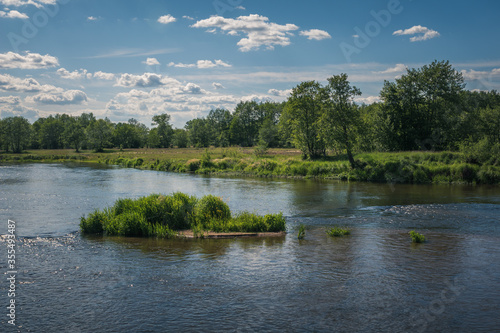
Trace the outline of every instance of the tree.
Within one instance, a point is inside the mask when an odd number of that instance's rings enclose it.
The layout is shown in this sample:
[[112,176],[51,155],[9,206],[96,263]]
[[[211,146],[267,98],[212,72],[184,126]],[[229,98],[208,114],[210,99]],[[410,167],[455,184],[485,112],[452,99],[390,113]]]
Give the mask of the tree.
[[188,144],[188,137],[187,133],[185,129],[176,129],[174,130],[173,141],[173,145],[178,147],[179,148],[186,148]]
[[257,140],[258,132],[263,118],[258,103],[254,101],[249,101],[245,102],[240,102],[236,107],[230,127],[231,137],[231,142],[234,144],[240,145],[244,147],[250,147],[254,145]]
[[16,153],[20,153],[30,144],[31,134],[31,126],[28,120],[23,117],[18,116],[16,117],[12,117],[6,118],[2,121],[3,143],[6,151],[12,150],[12,152]]
[[214,146],[227,147],[230,143],[230,130],[231,122],[233,117],[229,111],[225,109],[217,108],[219,109],[211,110],[207,118],[207,119],[211,133],[211,138],[213,142],[211,142]]
[[293,89],[290,97],[287,102],[280,119],[280,130],[286,135],[290,135],[297,148],[301,149],[304,156],[308,158],[313,159],[326,154],[326,147],[325,142],[320,135],[320,120],[325,100],[325,94],[320,84],[315,81],[303,82]]
[[169,148],[171,144],[172,140],[173,130],[171,125],[169,122],[171,118],[169,114],[162,114],[160,115],[156,115],[152,117],[153,122],[152,125],[157,127],[157,133],[159,140],[161,148]]
[[460,136],[459,117],[461,102],[460,96],[465,86],[462,74],[453,69],[448,61],[435,61],[430,65],[426,65],[419,69],[408,69],[406,74],[394,82],[385,81],[381,94],[383,102],[383,116],[387,119],[389,126],[386,142],[389,142],[389,150],[440,149],[451,146]]
[[360,115],[358,107],[354,102],[354,97],[361,95],[361,91],[357,88],[349,83],[347,74],[341,74],[328,78],[328,84],[325,88],[327,99],[325,103],[325,109],[321,119],[321,134],[329,146],[335,147],[339,145],[341,148],[346,150],[350,162],[351,168],[355,168],[355,162],[352,154],[352,150],[356,137],[356,132],[360,122]]
[[207,120],[203,118],[196,118],[188,121],[185,127],[187,131],[190,145],[200,148],[201,147],[209,147],[210,143],[210,132],[209,125]]
[[62,135],[67,145],[75,149],[78,153],[81,146],[86,137],[84,129],[80,124],[77,118],[72,118],[67,124]]
[[102,152],[106,146],[110,145],[110,140],[112,136],[113,130],[111,122],[106,118],[105,120],[101,119],[95,121],[90,123],[86,130],[87,137],[90,147],[97,152]]

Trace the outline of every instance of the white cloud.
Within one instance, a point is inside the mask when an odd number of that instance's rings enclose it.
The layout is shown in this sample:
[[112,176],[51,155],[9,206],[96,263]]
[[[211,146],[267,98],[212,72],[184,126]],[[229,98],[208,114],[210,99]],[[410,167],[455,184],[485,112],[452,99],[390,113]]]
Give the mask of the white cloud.
[[111,73],[101,72],[103,71],[98,71],[93,74],[93,77],[98,79],[105,80],[113,80],[115,79],[115,75]]
[[215,90],[224,89],[226,88],[220,83],[214,82],[213,81],[212,85]]
[[178,83],[178,81],[172,78],[158,74],[152,73],[145,73],[141,75],[135,75],[125,73],[127,74],[122,74],[115,85],[115,86],[128,87],[154,87],[161,86],[174,83]]
[[48,55],[41,55],[36,53],[32,53],[26,52],[24,54],[20,54],[12,52],[8,52],[6,53],[0,54],[0,69],[41,69],[59,66],[58,58]]
[[16,96],[8,96],[6,97],[0,97],[0,104],[18,105],[19,103],[20,105],[21,101],[20,97]]
[[381,100],[379,96],[370,96],[366,97],[358,97],[354,98],[354,101],[357,103],[361,104],[365,104],[369,105],[375,103],[381,102]]
[[317,40],[330,39],[332,38],[330,34],[327,32],[322,30],[316,29],[310,29],[312,30],[301,31],[299,34],[302,36],[307,36],[309,40]]
[[440,35],[439,32],[436,31],[420,25],[416,26],[414,26],[408,29],[402,30],[398,30],[393,33],[393,35],[419,35],[410,38],[410,42],[423,41],[441,36]]
[[169,14],[167,15],[161,16],[158,20],[159,23],[163,24],[167,24],[172,23],[176,21],[176,18]]
[[90,16],[86,18],[88,19],[86,20],[91,21],[96,21],[101,19],[100,17]]
[[[29,19],[29,17],[28,15],[24,13],[20,13],[19,11],[15,10],[11,10],[7,12],[5,11],[0,11],[0,16],[1,18],[24,19]],[[9,9],[4,9],[7,10]]]
[[246,8],[242,6],[238,6],[236,7],[235,8],[235,9],[240,10],[246,10]]
[[160,65],[160,62],[155,58],[147,58],[147,60],[142,63],[146,64],[148,66],[153,66]]
[[20,78],[14,77],[8,74],[0,74],[0,90],[7,91],[32,92],[61,92],[64,90],[51,85],[43,85],[39,83],[39,82],[32,78]]
[[189,20],[194,20],[194,18],[186,15],[184,15],[183,18]]
[[186,68],[195,68],[204,69],[218,67],[231,67],[233,66],[229,64],[219,59],[220,60],[213,60],[215,61],[207,60],[198,60],[196,64],[191,64],[177,63],[177,64],[172,62],[168,64],[169,67]]
[[462,70],[461,72],[465,80],[479,80],[492,79],[493,77],[500,76],[500,68],[496,68],[489,71],[478,71],[471,69],[469,71],[465,70]]
[[27,98],[27,101],[32,102],[44,104],[56,105],[60,105],[81,104],[88,101],[87,95],[83,91],[77,90],[69,90],[59,93],[43,93]]
[[76,70],[72,72],[70,72],[64,68],[59,68],[56,73],[61,77],[61,78],[73,80],[81,79],[85,78],[90,79],[94,76],[86,70],[84,69]]
[[377,71],[372,73],[379,74],[394,74],[406,72],[407,68],[404,64],[396,64],[395,66],[382,71]]
[[279,97],[287,97],[292,93],[292,89],[284,90],[270,89],[268,92],[269,95],[271,95]]
[[33,5],[38,8],[40,8],[44,6],[45,5],[55,5],[57,2],[57,0],[0,0],[0,4],[2,4],[6,6],[13,6],[18,7],[28,5]]
[[235,19],[218,16],[213,16],[207,19],[201,20],[192,25],[193,28],[217,28],[230,35],[235,35],[239,33],[244,33],[247,37],[242,39],[237,43],[240,51],[245,52],[253,50],[259,50],[263,45],[268,49],[274,49],[274,45],[287,46],[291,44],[290,39],[286,32],[298,30],[300,28],[293,24],[282,25],[270,22],[268,18],[257,14],[245,16],[241,16]]

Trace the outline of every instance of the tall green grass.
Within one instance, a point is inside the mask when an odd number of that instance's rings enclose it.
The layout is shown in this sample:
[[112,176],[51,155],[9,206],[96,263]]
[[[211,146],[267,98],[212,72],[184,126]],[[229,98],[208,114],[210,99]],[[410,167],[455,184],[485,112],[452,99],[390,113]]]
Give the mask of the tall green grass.
[[278,232],[286,230],[286,221],[282,214],[272,214],[261,216],[252,213],[244,212],[233,218],[228,205],[219,198],[212,195],[207,195],[200,199],[179,192],[168,196],[156,194],[136,199],[120,199],[115,202],[114,206],[107,208],[102,211],[97,210],[85,217],[81,217],[80,228],[83,234],[102,234],[112,236],[152,237],[165,238],[175,237],[178,231],[191,229],[202,235],[203,231],[226,232]]

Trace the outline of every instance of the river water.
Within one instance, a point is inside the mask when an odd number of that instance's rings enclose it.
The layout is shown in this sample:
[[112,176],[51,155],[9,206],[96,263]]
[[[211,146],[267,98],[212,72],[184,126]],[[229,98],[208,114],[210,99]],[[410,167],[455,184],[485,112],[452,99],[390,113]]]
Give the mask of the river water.
[[[220,178],[106,167],[63,164],[0,165],[0,249],[1,293],[0,332],[383,332],[485,332],[500,331],[500,187],[372,184],[325,181]],[[127,238],[82,237],[78,232],[79,218],[95,209],[112,205],[116,199],[177,191],[199,196],[212,193],[223,198],[234,212],[247,210],[261,214],[283,212],[288,221],[288,235],[277,238],[207,240],[166,240]],[[8,323],[9,291],[6,236],[9,219],[16,221],[16,258],[15,327]],[[325,229],[334,225],[348,226],[353,231],[349,237],[336,239],[327,237]],[[426,235],[428,242],[416,245],[410,242],[408,231],[414,229]],[[297,230],[300,223],[307,227],[305,240],[297,240]]]

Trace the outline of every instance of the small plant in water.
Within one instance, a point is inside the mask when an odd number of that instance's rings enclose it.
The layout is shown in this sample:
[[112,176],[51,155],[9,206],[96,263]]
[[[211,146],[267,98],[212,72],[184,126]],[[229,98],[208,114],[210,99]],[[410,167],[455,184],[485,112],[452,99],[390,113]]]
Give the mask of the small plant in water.
[[342,228],[337,226],[334,226],[334,227],[326,231],[329,236],[334,237],[340,237],[345,236],[350,234],[350,230],[346,228]]
[[302,223],[299,227],[298,238],[300,240],[304,239],[305,237],[305,227]]
[[425,236],[412,230],[412,231],[409,232],[411,238],[413,243],[422,243],[426,241]]

